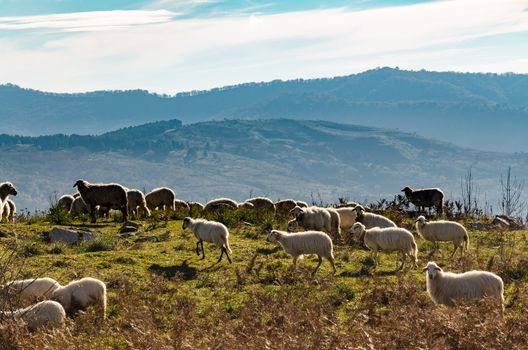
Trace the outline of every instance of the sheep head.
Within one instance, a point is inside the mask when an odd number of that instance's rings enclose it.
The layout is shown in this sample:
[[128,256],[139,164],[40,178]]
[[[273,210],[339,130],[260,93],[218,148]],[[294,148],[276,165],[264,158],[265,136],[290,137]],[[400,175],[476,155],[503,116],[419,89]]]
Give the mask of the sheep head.
[[76,186],[80,193],[81,189],[84,189],[88,188],[89,184],[88,182],[82,179],[80,179],[76,181],[77,182],[73,185],[74,189]]
[[434,262],[428,262],[427,266],[423,268],[423,271],[427,271],[427,277],[431,280],[435,279],[439,273],[441,273],[443,270]]
[[297,218],[300,214],[304,212],[303,208],[299,207],[300,206],[295,206],[290,212],[293,216]]
[[408,186],[407,186],[400,191],[403,192],[404,192],[406,196],[408,196],[412,195],[413,189]]
[[267,241],[272,242],[277,242],[279,239],[280,235],[279,231],[273,229],[269,235],[268,234]]
[[9,195],[17,196],[17,192],[15,188],[11,182],[6,182],[0,185],[0,194],[3,199]]
[[297,221],[297,219],[295,219],[288,222],[288,226],[287,228],[288,232],[292,232],[296,230],[297,229],[299,225]]
[[190,217],[186,217],[183,219],[182,228],[183,229],[185,229],[190,226],[191,219]]
[[429,221],[424,217],[426,216],[421,215],[417,218],[416,223],[417,223],[421,226],[423,226]]

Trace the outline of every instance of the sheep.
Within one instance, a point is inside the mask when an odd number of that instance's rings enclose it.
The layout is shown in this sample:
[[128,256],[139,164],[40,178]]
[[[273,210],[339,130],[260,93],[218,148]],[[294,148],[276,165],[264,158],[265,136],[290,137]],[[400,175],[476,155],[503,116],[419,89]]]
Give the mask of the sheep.
[[291,199],[284,199],[286,200],[282,200],[275,202],[276,212],[279,216],[283,216],[284,217],[288,216],[290,212],[293,208],[297,206],[297,202],[295,200]]
[[198,202],[188,202],[189,208],[189,216],[198,216],[202,214],[204,210],[204,206],[202,203]]
[[444,195],[442,191],[438,188],[430,188],[413,190],[411,187],[407,186],[400,191],[405,193],[407,199],[419,209],[419,211],[423,212],[425,207],[435,207],[437,214],[443,215]]
[[69,213],[74,217],[79,216],[83,214],[88,214],[89,210],[86,204],[80,195],[79,197],[75,198],[73,202],[72,203]]
[[356,221],[357,213],[355,209],[356,208],[348,207],[340,207],[342,208],[337,208],[335,209],[338,213],[340,217],[340,224],[341,230],[347,230],[351,228],[355,222]]
[[289,212],[295,217],[295,224],[292,220],[288,224],[288,230],[291,231],[294,227],[300,226],[307,230],[320,230],[332,235],[334,239],[338,239],[340,235],[339,220],[339,214],[332,209],[323,208],[312,206],[314,207],[302,208],[297,206]]
[[426,271],[427,291],[433,301],[437,304],[441,304],[449,306],[455,306],[457,301],[472,301],[481,299],[485,297],[490,297],[496,299],[500,304],[502,312],[504,309],[504,287],[503,280],[496,274],[486,271],[470,271],[463,273],[444,272],[435,262],[428,262],[427,266],[422,271]]
[[167,187],[161,187],[154,189],[145,196],[147,207],[152,211],[156,209],[164,210],[166,211],[170,210],[174,210],[174,201],[176,198],[175,192]]
[[464,256],[464,250],[467,251],[469,246],[469,239],[468,234],[464,226],[456,222],[443,220],[430,222],[423,216],[419,216],[416,221],[416,228],[419,235],[424,239],[432,242],[437,250],[438,248],[438,241],[443,242],[449,241],[454,243],[454,250],[450,257],[451,259],[459,247],[461,250],[461,255]]
[[11,281],[0,287],[0,290],[6,294],[6,296],[16,298],[16,300],[25,305],[41,300],[49,299],[55,290],[61,286],[56,280],[48,277],[40,278]]
[[50,300],[46,300],[25,308],[13,311],[4,311],[0,312],[0,315],[12,319],[16,321],[21,320],[27,324],[27,328],[31,331],[35,331],[39,328],[45,325],[50,325],[54,327],[60,326],[64,323],[66,316],[65,310],[61,304],[55,301]]
[[364,241],[365,245],[373,252],[375,264],[377,265],[377,257],[378,251],[392,252],[396,251],[402,254],[401,264],[399,270],[403,269],[405,262],[406,256],[410,257],[414,267],[417,267],[417,261],[418,249],[412,233],[405,229],[395,227],[383,228],[375,227],[368,230],[363,223],[357,222],[352,227],[351,231],[354,235],[358,234],[360,235],[359,239]]
[[182,229],[185,230],[188,226],[198,240],[196,247],[196,252],[198,256],[200,255],[199,248],[201,244],[202,258],[200,259],[205,259],[205,255],[203,243],[205,241],[214,244],[221,249],[221,254],[217,262],[218,264],[222,259],[224,253],[225,253],[229,263],[232,263],[228,253],[231,253],[232,251],[229,245],[228,236],[229,238],[229,232],[226,226],[219,222],[202,219],[195,219],[188,217],[183,219]]
[[322,257],[328,260],[332,266],[334,274],[336,270],[333,253],[333,244],[331,238],[326,233],[319,231],[309,231],[292,233],[276,230],[272,230],[267,239],[270,242],[278,242],[287,254],[291,255],[293,259],[292,269],[295,270],[297,266],[297,262],[298,258],[305,254],[316,254],[318,257],[318,264],[312,274],[313,277],[322,263]]
[[275,206],[274,202],[270,199],[266,197],[255,197],[253,198],[248,199],[245,201],[251,203],[254,205],[254,209],[258,211],[274,213],[276,209]]
[[366,228],[369,229],[375,227],[383,228],[394,227],[398,227],[395,223],[389,219],[381,215],[370,213],[365,212],[365,209],[361,205],[357,205],[354,209],[356,212],[356,222],[359,222],[365,225]]
[[240,202],[242,203],[238,203],[237,208],[240,209],[254,209],[255,207],[253,203],[247,202]]
[[222,208],[237,209],[238,205],[239,204],[235,201],[229,198],[217,198],[207,202],[204,208],[204,211],[209,212],[220,210]]
[[143,212],[146,217],[150,217],[151,215],[149,208],[147,207],[147,203],[143,192],[137,189],[128,189],[127,192],[128,206],[128,210],[131,217],[135,218],[139,215],[140,211]]
[[179,209],[188,212],[190,209],[189,204],[185,201],[177,199],[175,199],[174,202],[174,210],[178,210]]
[[16,196],[18,192],[14,186],[11,182],[3,182],[5,183],[0,183],[0,222],[1,222],[3,218],[3,214],[5,210],[5,205],[7,201],[9,195],[11,195]]
[[72,195],[62,195],[58,200],[57,205],[62,208],[63,208],[67,211],[70,211],[72,204],[75,199]]
[[4,216],[7,220],[9,222],[13,222],[15,221],[16,211],[16,205],[14,201],[9,198],[7,198],[4,205]]
[[296,205],[302,208],[307,208],[308,206],[308,204],[306,202],[302,201],[296,201]]
[[127,192],[125,188],[118,184],[91,184],[84,180],[78,180],[74,185],[80,193],[82,198],[88,207],[91,217],[91,222],[96,223],[96,206],[101,206],[109,208],[115,208],[121,210],[123,217],[123,221],[127,222],[127,211],[128,207],[127,200]]
[[97,279],[89,277],[85,277],[71,282],[65,286],[62,286],[54,290],[51,296],[51,299],[60,303],[68,315],[74,315],[79,310],[83,310],[92,305],[95,305],[104,320],[106,317],[106,308],[107,300],[105,283]]

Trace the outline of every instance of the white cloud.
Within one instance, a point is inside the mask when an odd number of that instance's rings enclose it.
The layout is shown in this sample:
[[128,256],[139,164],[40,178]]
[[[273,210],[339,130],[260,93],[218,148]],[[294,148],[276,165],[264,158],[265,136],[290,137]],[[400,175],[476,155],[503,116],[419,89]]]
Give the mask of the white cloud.
[[133,10],[125,11],[115,10],[113,11],[98,11],[56,14],[32,16],[6,17],[0,17],[0,30],[50,30],[71,32],[88,31],[100,31],[120,29],[132,26],[154,24],[168,22],[173,17],[178,14],[165,10],[147,11],[149,10]]
[[[415,69],[461,70],[478,71],[482,70],[528,72],[526,61],[528,50],[524,45],[528,36],[511,43],[501,43],[501,34],[528,32],[527,0],[457,0],[435,2],[416,5],[354,11],[344,8],[252,16],[236,16],[209,18],[173,19],[168,22],[108,30],[104,32],[85,32],[49,40],[38,46],[28,47],[18,39],[0,38],[0,79],[30,87],[55,91],[79,91],[96,89],[147,88],[154,91],[173,93],[178,91],[207,88],[240,82],[328,76],[346,74],[384,65]],[[70,30],[79,26],[70,24],[57,28]],[[84,27],[97,28],[101,25],[94,23]],[[479,38],[488,38],[486,44],[479,43]],[[114,22],[101,27],[120,26]]]

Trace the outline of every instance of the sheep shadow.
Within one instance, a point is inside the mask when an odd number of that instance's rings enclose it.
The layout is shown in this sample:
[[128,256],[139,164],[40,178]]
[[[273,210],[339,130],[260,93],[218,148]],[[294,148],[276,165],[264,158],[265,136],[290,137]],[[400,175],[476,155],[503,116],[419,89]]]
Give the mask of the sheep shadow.
[[263,255],[270,255],[275,253],[281,249],[281,247],[277,245],[273,248],[258,248],[256,251],[256,253]]
[[340,273],[335,276],[340,277],[345,277],[352,278],[367,277],[378,276],[376,277],[394,276],[403,271],[398,269],[387,271],[378,271],[374,270],[372,271],[369,269],[361,269],[358,271],[345,271]]
[[184,260],[180,265],[166,266],[162,266],[156,263],[151,265],[148,269],[149,271],[168,279],[176,277],[181,277],[184,281],[195,279],[198,274],[198,270],[194,267],[188,265],[187,260]]

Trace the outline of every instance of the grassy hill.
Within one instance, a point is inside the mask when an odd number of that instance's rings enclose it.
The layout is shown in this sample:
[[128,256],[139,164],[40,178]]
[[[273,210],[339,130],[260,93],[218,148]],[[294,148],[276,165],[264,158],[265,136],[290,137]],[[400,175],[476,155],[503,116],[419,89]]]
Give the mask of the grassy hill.
[[324,79],[281,81],[244,84],[203,91],[196,91],[169,96],[152,94],[142,90],[120,91],[105,91],[71,94],[46,93],[7,84],[0,86],[0,133],[34,136],[59,133],[98,134],[127,126],[177,118],[187,123],[228,118],[235,119],[289,118],[296,119],[314,119],[387,128],[396,128],[478,149],[513,152],[524,151],[528,146],[528,142],[520,131],[528,128],[528,76],[513,74],[485,74],[419,71],[409,71],[387,68],[380,68],[353,75]]
[[495,205],[499,189],[499,177],[510,164],[513,168],[513,175],[528,173],[528,156],[476,151],[398,131],[320,121],[305,121],[281,119],[263,120],[223,120],[183,125],[177,120],[160,122],[127,128],[97,136],[62,135],[39,137],[0,136],[0,147],[3,177],[15,183],[20,193],[16,200],[20,208],[36,209],[48,207],[51,195],[73,192],[72,185],[79,177],[94,182],[118,182],[130,187],[147,191],[157,186],[168,186],[175,189],[180,199],[205,201],[220,196],[229,196],[240,201],[254,195],[265,195],[275,198],[295,197],[308,201],[334,202],[340,197],[362,201],[391,198],[405,186],[422,187],[438,186],[444,190],[448,198],[457,199],[460,192],[460,180],[471,165],[476,183],[480,188],[481,199]]

